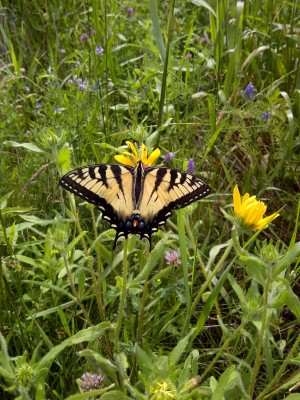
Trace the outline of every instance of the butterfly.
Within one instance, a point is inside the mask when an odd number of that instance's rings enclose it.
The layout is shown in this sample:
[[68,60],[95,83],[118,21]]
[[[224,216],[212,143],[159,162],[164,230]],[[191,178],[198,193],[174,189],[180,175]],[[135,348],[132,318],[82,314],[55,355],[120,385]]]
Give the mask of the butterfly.
[[210,188],[202,179],[182,171],[165,167],[152,167],[144,164],[141,160],[137,160],[134,166],[115,164],[102,164],[80,167],[64,175],[59,182],[62,187],[96,206],[101,211],[104,220],[108,222],[112,228],[116,230],[116,234],[113,247],[114,250],[118,239],[123,236],[127,238],[129,234],[137,234],[149,241],[151,249],[151,239],[152,233],[158,230],[172,214],[173,210],[180,209],[210,194]]

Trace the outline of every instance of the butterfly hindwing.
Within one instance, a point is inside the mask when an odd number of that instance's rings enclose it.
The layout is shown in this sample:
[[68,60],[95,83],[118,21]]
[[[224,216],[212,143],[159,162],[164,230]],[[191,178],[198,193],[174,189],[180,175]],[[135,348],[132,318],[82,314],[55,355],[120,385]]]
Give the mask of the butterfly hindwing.
[[164,225],[166,221],[172,214],[172,210],[183,208],[192,203],[208,195],[210,191],[209,187],[204,181],[197,177],[179,170],[167,168],[149,168],[145,169],[145,178],[142,198],[138,207],[142,216],[145,220],[146,224],[151,224],[151,231],[157,231],[158,227]]
[[88,166],[76,169],[63,176],[60,181],[60,185],[69,191],[82,198],[88,202],[93,204],[103,213],[103,219],[110,224],[112,228],[116,229],[119,237],[125,234],[122,230],[122,220],[126,220],[133,209],[132,189],[133,181],[132,177],[133,173],[133,168],[116,164],[100,164],[98,165]]

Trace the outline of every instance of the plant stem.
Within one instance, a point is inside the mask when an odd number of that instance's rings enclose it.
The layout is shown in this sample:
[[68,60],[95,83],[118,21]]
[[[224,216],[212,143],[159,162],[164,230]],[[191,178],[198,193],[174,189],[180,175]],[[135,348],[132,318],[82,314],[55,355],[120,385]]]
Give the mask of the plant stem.
[[123,278],[121,296],[120,301],[119,312],[116,329],[115,332],[115,351],[117,354],[120,352],[119,343],[119,337],[121,328],[124,309],[126,299],[127,283],[127,261],[128,245],[128,241],[126,238],[124,242],[123,257]]
[[265,329],[267,324],[268,302],[269,290],[270,286],[271,274],[271,270],[269,262],[267,265],[267,271],[266,284],[264,290],[264,307],[260,332],[257,350],[256,358],[253,370],[251,386],[250,387],[249,393],[251,398],[253,397],[254,390],[255,388],[256,378],[259,371],[261,365],[262,351],[264,341],[265,337]]
[[182,337],[184,337],[187,328],[191,313],[191,297],[189,284],[187,255],[186,240],[184,222],[183,214],[181,210],[177,214],[178,230],[179,234],[180,248],[180,252],[182,264],[182,268],[184,281],[185,294],[186,304],[186,322],[184,325],[182,332]]

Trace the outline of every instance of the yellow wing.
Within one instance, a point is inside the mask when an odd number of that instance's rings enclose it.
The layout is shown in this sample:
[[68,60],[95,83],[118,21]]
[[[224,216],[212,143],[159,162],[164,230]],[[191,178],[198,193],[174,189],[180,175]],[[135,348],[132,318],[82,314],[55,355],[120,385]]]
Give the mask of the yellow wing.
[[192,203],[206,196],[210,193],[210,189],[204,181],[197,177],[179,170],[164,168],[150,168],[145,170],[145,178],[142,196],[137,207],[146,224],[151,223],[153,226],[153,231],[157,230],[158,226],[164,225],[166,221],[171,215],[173,210],[183,208]]
[[192,175],[178,170],[166,168],[146,168],[140,161],[135,168],[116,164],[104,164],[82,167],[68,173],[61,178],[60,183],[62,187],[93,204],[102,212],[103,218],[117,231],[114,243],[114,248],[119,237],[123,236],[127,237],[130,233],[139,234],[141,238],[146,237],[151,244],[151,236],[160,226],[164,225],[174,209],[182,208],[208,195],[210,190],[207,184],[202,180]]
[[134,208],[133,203],[132,191],[133,185],[133,168],[116,164],[100,164],[78,168],[68,173],[61,178],[60,185],[69,191],[95,205],[102,213],[104,218],[113,228],[117,228],[120,220],[124,221],[130,217]]

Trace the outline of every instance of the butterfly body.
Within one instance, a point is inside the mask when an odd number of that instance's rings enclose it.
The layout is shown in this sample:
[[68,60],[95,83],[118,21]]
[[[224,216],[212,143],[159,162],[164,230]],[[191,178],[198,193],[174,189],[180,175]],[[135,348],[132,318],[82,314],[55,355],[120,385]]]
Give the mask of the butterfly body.
[[151,243],[151,234],[157,231],[160,226],[164,225],[174,209],[180,209],[208,195],[211,191],[206,183],[193,175],[175,169],[154,167],[147,167],[140,160],[135,167],[116,164],[101,164],[78,168],[68,173],[61,178],[60,185],[69,191],[95,205],[102,213],[104,218],[116,232],[114,248],[119,237],[126,237],[130,234],[139,234],[141,238],[145,237]]

